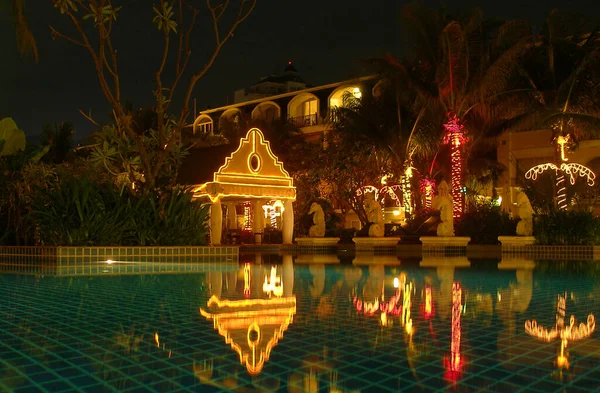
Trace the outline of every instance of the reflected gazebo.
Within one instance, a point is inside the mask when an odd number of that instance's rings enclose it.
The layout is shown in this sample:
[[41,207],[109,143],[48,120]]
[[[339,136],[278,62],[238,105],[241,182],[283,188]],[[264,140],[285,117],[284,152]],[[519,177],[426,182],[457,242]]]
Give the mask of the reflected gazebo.
[[247,298],[234,297],[230,298],[221,298],[222,286],[222,274],[214,273],[216,277],[211,277],[211,289],[212,295],[205,308],[200,308],[200,314],[206,318],[213,321],[214,327],[218,332],[238,355],[240,363],[245,366],[249,374],[253,376],[260,374],[272,351],[292,322],[296,311],[296,298],[292,292],[294,281],[293,265],[291,256],[283,256],[283,265],[265,267],[261,265],[248,266],[249,264],[242,266],[244,277],[244,294]]

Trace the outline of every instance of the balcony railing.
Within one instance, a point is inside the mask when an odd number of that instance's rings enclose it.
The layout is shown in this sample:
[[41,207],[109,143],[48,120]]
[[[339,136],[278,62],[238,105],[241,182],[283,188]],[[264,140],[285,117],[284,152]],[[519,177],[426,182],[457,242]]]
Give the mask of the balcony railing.
[[289,117],[288,120],[297,127],[301,128],[302,127],[306,127],[316,125],[318,124],[318,113],[296,117]]

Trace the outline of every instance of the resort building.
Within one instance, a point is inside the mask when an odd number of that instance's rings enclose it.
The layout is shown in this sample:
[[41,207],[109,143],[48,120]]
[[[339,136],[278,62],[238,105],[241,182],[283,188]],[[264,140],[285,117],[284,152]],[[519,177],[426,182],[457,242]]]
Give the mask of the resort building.
[[191,131],[192,135],[220,133],[230,127],[234,127],[241,119],[271,122],[277,119],[289,119],[307,138],[318,140],[328,129],[325,119],[338,107],[342,105],[344,94],[351,93],[359,98],[363,89],[370,88],[375,77],[369,76],[343,81],[315,87],[311,87],[302,80],[291,62],[285,68],[283,74],[266,77],[248,88],[237,90],[234,95],[234,103],[226,106],[200,111],[195,119]]

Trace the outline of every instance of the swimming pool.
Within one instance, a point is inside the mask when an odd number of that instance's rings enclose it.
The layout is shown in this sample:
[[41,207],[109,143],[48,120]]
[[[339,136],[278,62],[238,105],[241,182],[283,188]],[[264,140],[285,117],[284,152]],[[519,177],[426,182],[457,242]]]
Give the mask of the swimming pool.
[[599,315],[600,268],[593,262],[548,262],[519,259],[501,260],[469,260],[464,257],[425,257],[421,260],[379,259],[378,264],[294,264],[290,256],[253,257],[233,265],[204,267],[185,274],[75,274],[60,277],[26,274],[0,273],[0,392],[206,392],[227,391],[250,392],[422,392],[445,391],[474,392],[591,392],[600,388],[600,346],[593,316]]

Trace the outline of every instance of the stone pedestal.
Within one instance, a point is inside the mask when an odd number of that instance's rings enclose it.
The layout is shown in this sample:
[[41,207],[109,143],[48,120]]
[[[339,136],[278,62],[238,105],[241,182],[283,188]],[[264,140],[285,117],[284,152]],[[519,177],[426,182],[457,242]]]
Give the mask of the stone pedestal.
[[504,249],[505,246],[514,247],[522,247],[531,245],[535,244],[535,237],[531,236],[499,236],[498,239]]
[[356,252],[360,252],[367,251],[365,252],[382,251],[396,251],[397,246],[399,241],[400,241],[400,237],[355,237],[352,239],[355,244],[355,248]]
[[305,237],[303,238],[296,238],[296,243],[300,246],[336,246],[340,239],[332,237]]
[[303,238],[295,238],[296,242],[299,248],[299,254],[325,253],[337,253],[337,246],[340,239],[333,237],[305,237]]
[[449,246],[466,247],[469,242],[470,242],[471,238],[469,237],[462,237],[454,236],[450,237],[432,236],[424,236],[419,238],[423,246],[423,247],[428,246]]
[[422,254],[431,253],[442,253],[446,254],[451,253],[459,255],[466,255],[467,244],[471,241],[470,237],[463,237],[453,236],[449,237],[437,236],[426,236],[418,238],[422,244]]

